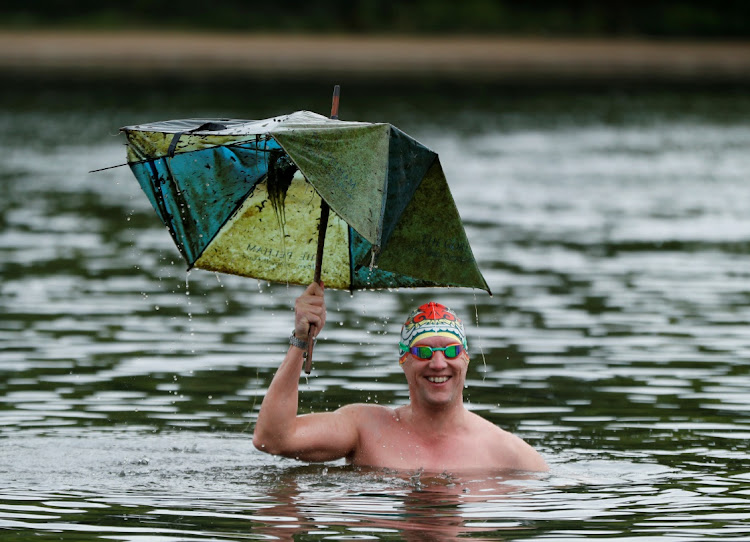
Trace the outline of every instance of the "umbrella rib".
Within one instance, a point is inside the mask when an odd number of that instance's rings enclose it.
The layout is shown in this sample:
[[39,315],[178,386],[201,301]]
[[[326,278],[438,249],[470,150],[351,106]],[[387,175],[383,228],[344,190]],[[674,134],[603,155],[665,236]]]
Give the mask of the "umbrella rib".
[[[175,221],[173,215],[168,209],[166,204],[162,187],[161,187],[163,183],[156,183],[154,192],[155,200],[164,219],[169,222],[167,228],[174,242],[184,259],[188,259],[186,253],[175,232]],[[156,160],[151,160],[147,162],[152,172],[153,177],[158,180],[160,177],[155,164]],[[192,267],[190,263],[188,269]]]
[[354,293],[354,256],[352,246],[352,227],[347,225],[347,237],[348,241],[347,245],[349,254],[349,289],[350,293]]
[[[168,182],[171,182],[174,187],[175,202],[182,211],[182,213],[186,212],[186,208],[189,208],[189,203],[185,200],[181,190],[173,173],[170,162],[170,157],[163,157],[164,165],[167,172],[167,176]],[[178,218],[182,223],[184,232],[185,221],[183,216],[179,216]],[[192,269],[195,259],[189,262],[188,270]],[[175,216],[172,212],[170,215],[174,228]],[[183,248],[183,254],[185,254],[184,247]]]
[[[383,232],[385,211],[387,203],[390,159],[390,152],[388,152],[385,171],[385,177],[383,185],[383,191],[380,208],[377,231],[377,238],[378,244],[373,245],[373,261],[380,251],[381,247]],[[389,150],[390,148],[390,140],[392,125],[388,124],[388,132]]]
[[[183,152],[174,152],[175,155],[183,154],[221,147],[234,147],[243,145],[253,141],[253,139],[245,139],[247,140],[238,141],[230,143],[207,146],[200,149],[191,150]],[[146,163],[166,157],[167,155],[154,157],[141,160],[129,162],[92,171],[88,172],[90,173],[120,167],[127,165],[136,165]],[[256,134],[253,136],[257,139],[259,137],[263,138],[264,142],[273,137],[267,133],[265,134]],[[263,152],[268,152],[264,150]]]

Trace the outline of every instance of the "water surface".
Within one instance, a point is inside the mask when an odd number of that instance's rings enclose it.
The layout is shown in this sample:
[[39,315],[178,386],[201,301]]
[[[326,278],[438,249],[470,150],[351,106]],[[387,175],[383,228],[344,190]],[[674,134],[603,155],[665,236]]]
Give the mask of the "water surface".
[[255,119],[306,107],[325,113],[327,99],[289,91],[274,97],[230,90],[216,98],[201,92],[147,89],[126,93],[107,88],[53,92],[36,88],[29,92],[3,91],[0,107],[0,273],[0,524],[4,539],[107,540],[381,539],[385,540],[522,539],[584,540],[646,538],[671,540],[750,539],[750,374],[750,195],[746,181],[750,165],[750,99],[727,92],[478,93],[459,102],[434,90],[342,97],[342,119],[389,120],[439,153],[472,246],[494,296],[468,290],[408,290],[388,292],[328,292],[329,321],[317,346],[314,374],[301,380],[301,412],[320,411],[358,400],[396,406],[409,400],[394,348],[402,319],[414,305],[433,298],[457,310],[467,320],[472,359],[465,396],[470,408],[535,445],[552,466],[548,475],[502,472],[473,477],[351,469],[340,462],[311,466],[262,454],[251,447],[253,423],[292,326],[291,305],[302,289],[198,271],[189,273],[127,167],[89,174],[88,170],[125,162],[118,126],[168,118],[226,116]]

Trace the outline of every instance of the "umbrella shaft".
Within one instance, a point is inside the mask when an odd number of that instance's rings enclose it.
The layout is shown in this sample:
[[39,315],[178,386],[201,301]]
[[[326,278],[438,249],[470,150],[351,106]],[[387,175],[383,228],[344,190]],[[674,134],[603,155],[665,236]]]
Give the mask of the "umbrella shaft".
[[320,284],[321,280],[321,272],[325,240],[329,215],[329,206],[325,200],[321,199],[321,207],[319,231],[314,277],[314,281]]
[[[324,246],[328,220],[329,216],[329,206],[325,200],[321,199],[321,208],[318,243],[314,275],[314,281],[321,284],[321,272]],[[306,374],[310,374],[312,366],[312,361],[313,339],[315,335],[316,326],[311,324],[309,329],[308,338],[308,345],[307,354],[304,367]]]

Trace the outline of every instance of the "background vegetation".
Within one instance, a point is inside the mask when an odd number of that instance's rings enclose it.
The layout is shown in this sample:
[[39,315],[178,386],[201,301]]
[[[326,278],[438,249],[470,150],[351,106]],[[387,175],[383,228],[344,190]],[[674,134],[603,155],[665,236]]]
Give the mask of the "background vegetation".
[[106,29],[155,28],[180,30],[279,32],[310,32],[428,34],[492,34],[550,36],[682,38],[750,38],[750,2],[739,0],[686,0],[680,1],[602,0],[523,0],[401,0],[394,2],[379,0],[292,0],[272,2],[249,2],[245,0],[183,0],[179,3],[150,0],[81,0],[70,2],[55,0],[6,0],[0,7],[0,25],[6,28],[59,27]]

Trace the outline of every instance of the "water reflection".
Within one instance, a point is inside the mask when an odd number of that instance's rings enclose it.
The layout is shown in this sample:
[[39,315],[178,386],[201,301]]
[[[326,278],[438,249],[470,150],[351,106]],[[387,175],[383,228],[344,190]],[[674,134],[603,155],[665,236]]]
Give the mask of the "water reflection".
[[521,522],[510,519],[503,521],[487,522],[482,509],[503,500],[506,496],[524,490],[517,485],[532,477],[515,474],[477,473],[475,478],[460,478],[447,473],[442,474],[381,472],[356,469],[357,492],[346,487],[354,477],[350,468],[327,468],[306,474],[297,473],[278,485],[271,495],[276,503],[264,509],[268,522],[272,517],[280,523],[260,530],[265,533],[289,540],[298,532],[312,533],[312,525],[325,525],[325,529],[315,534],[333,534],[337,532],[359,533],[380,536],[399,533],[406,540],[454,540],[463,535],[486,532],[490,528],[497,531],[523,529]]
[[[160,118],[201,115],[252,116],[240,109],[218,112],[185,99],[167,110],[161,101],[95,111],[74,96],[58,108],[16,101],[0,110],[0,173],[4,189],[0,212],[0,529],[75,539],[237,539],[307,533],[308,538],[434,539],[445,532],[453,537],[569,539],[638,536],[686,539],[739,537],[748,531],[748,472],[750,321],[750,218],[744,172],[750,170],[748,101],[739,95],[666,95],[509,97],[450,109],[427,100],[417,108],[375,97],[358,118],[386,117],[439,152],[480,266],[495,297],[458,290],[328,293],[329,323],[317,347],[314,374],[301,385],[301,411],[332,409],[355,400],[400,405],[408,395],[393,347],[402,316],[418,302],[434,297],[464,314],[473,355],[465,394],[470,408],[535,445],[553,467],[547,478],[486,477],[484,490],[443,477],[410,478],[386,473],[356,472],[336,464],[308,467],[254,452],[250,443],[254,419],[289,333],[296,289],[199,271],[186,278],[183,264],[127,169],[88,174],[88,169],[122,162],[124,150],[114,131],[119,125]],[[90,127],[71,137],[70,125]]]

